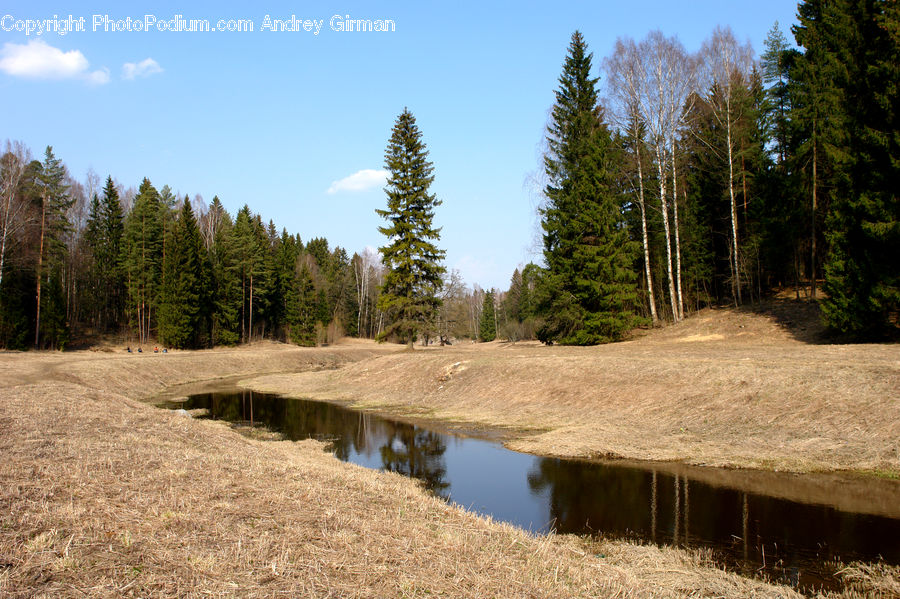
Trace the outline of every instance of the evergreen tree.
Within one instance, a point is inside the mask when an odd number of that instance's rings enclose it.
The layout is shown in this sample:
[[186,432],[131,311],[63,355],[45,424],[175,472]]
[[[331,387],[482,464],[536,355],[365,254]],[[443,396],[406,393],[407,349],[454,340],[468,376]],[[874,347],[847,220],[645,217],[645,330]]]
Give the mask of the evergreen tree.
[[616,181],[620,159],[603,116],[596,88],[597,78],[591,78],[591,57],[580,31],[573,34],[560,79],[547,136],[548,151],[543,160],[549,183],[545,189],[546,203],[541,211],[549,296],[543,310],[546,320],[539,334],[541,341],[574,344],[592,344],[620,339],[641,319],[632,311],[637,299],[636,275],[633,269],[636,246],[629,238],[622,213]]
[[189,198],[185,197],[179,217],[175,224],[171,239],[169,265],[159,309],[159,335],[162,342],[176,348],[195,348],[200,345],[203,333],[204,307],[203,297],[205,292],[204,283],[207,279],[201,239]]
[[138,343],[143,344],[149,342],[153,320],[156,310],[162,271],[161,253],[163,241],[163,230],[161,205],[158,192],[148,179],[144,178],[134,201],[134,205],[126,220],[122,248],[123,256],[122,260],[127,289],[129,318],[138,336]]
[[823,188],[830,194],[825,223],[828,246],[824,268],[826,299],[821,303],[825,322],[831,329],[858,338],[875,338],[897,330],[897,315],[900,310],[900,266],[894,256],[900,255],[900,207],[895,184],[900,178],[900,141],[896,100],[900,73],[895,58],[900,50],[900,12],[895,3],[884,0],[807,0],[798,7],[799,25],[793,29],[798,43],[805,49],[797,70],[800,103],[797,117],[806,125],[808,154],[812,153],[813,212]]
[[124,287],[122,275],[122,241],[124,228],[122,211],[118,193],[110,175],[103,190],[104,196],[102,200],[95,194],[92,200],[85,235],[92,259],[89,283],[92,289],[93,303],[97,326],[104,331],[112,330],[119,326],[124,304]]
[[[48,146],[45,151],[45,160],[40,166],[37,182],[37,198],[40,203],[40,230],[36,271],[36,306],[34,343],[36,348],[41,347],[40,340],[42,329],[46,328],[46,344],[51,347],[62,348],[67,338],[67,328],[65,316],[65,299],[62,290],[63,262],[67,248],[62,239],[71,226],[67,217],[67,212],[74,200],[68,193],[68,186],[65,182],[66,170],[61,160],[54,155],[52,147]],[[43,327],[41,321],[42,310],[50,317]],[[48,285],[48,292],[42,296],[42,284]]]
[[480,342],[489,342],[497,338],[495,305],[495,296],[493,290],[484,294],[483,304],[479,326],[479,333],[478,337]]
[[241,304],[241,289],[237,274],[234,246],[232,242],[233,221],[216,195],[210,207],[209,214],[217,225],[212,235],[212,242],[208,252],[208,259],[210,266],[210,340],[213,345],[233,345],[239,341],[239,316]]
[[393,321],[380,335],[381,340],[395,334],[406,342],[411,350],[417,334],[424,327],[440,304],[437,293],[442,283],[441,275],[446,271],[440,263],[446,253],[432,243],[439,239],[440,229],[433,227],[434,208],[442,203],[427,191],[434,179],[433,167],[414,116],[405,108],[395,122],[385,155],[385,165],[390,174],[385,190],[387,194],[387,209],[375,211],[389,223],[378,230],[388,238],[388,244],[380,249],[387,272],[381,290],[378,307],[391,315]]

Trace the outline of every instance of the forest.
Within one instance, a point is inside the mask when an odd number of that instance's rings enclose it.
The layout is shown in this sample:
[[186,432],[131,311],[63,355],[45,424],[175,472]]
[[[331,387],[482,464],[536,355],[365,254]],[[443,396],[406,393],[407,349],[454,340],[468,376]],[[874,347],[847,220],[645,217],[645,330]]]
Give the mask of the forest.
[[[727,27],[716,27],[696,53],[688,53],[678,39],[654,30],[641,40],[620,37],[609,54],[596,62],[582,33],[575,32],[565,55],[544,142],[542,222],[543,260],[516,269],[507,289],[484,290],[439,266],[444,253],[429,243],[426,300],[404,313],[391,298],[399,264],[387,254],[397,227],[381,229],[390,242],[378,254],[370,249],[351,254],[320,237],[303,241],[245,205],[232,216],[218,198],[182,197],[145,179],[135,188],[91,171],[79,181],[48,145],[39,159],[21,142],[7,141],[0,162],[0,346],[10,349],[61,349],[84,340],[110,336],[123,345],[199,348],[269,339],[318,346],[345,335],[443,344],[461,339],[538,339],[546,343],[591,344],[620,340],[636,327],[676,322],[705,307],[752,304],[779,290],[819,304],[824,322],[839,340],[879,340],[895,337],[900,329],[900,131],[897,120],[900,74],[900,4],[882,0],[801,1],[792,44],[776,22],[759,57]],[[429,226],[437,200],[427,194],[433,168],[413,117],[404,109],[386,153],[388,208],[414,219],[423,209],[391,195],[410,184],[427,198],[425,237],[436,243],[440,234]],[[421,179],[397,183],[403,151],[421,167]],[[415,326],[398,326],[412,317]]]

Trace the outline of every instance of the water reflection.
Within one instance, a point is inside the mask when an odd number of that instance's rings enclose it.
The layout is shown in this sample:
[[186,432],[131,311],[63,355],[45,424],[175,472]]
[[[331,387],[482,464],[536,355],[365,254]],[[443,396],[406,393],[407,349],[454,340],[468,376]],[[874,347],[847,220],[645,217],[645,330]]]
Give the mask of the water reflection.
[[831,576],[824,563],[840,559],[883,559],[891,563],[900,563],[900,520],[840,511],[826,505],[811,505],[705,484],[679,475],[570,460],[538,458],[527,479],[532,489],[548,492],[548,504],[557,532],[570,533],[600,531],[607,536],[645,539],[658,544],[713,547],[728,566],[749,576],[763,571],[776,580],[808,588],[832,584]]
[[[428,489],[442,495],[450,486],[446,479],[446,467],[444,457],[447,448],[445,436],[406,424],[390,421],[325,403],[293,400],[276,395],[256,393],[248,389],[232,393],[212,393],[193,395],[186,402],[170,404],[187,409],[207,409],[211,418],[249,424],[262,423],[291,440],[313,438],[330,442],[335,456],[344,461],[352,461],[413,477],[423,481]],[[372,463],[376,456],[381,459],[379,464]]]
[[330,441],[338,459],[416,477],[434,492],[471,510],[538,532],[554,529],[560,533],[597,534],[662,544],[712,548],[721,565],[749,576],[763,575],[807,590],[818,587],[835,587],[833,559],[900,562],[900,519],[839,510],[827,505],[802,503],[713,484],[689,476],[645,468],[537,457],[510,451],[495,443],[446,435],[326,403],[285,399],[280,396],[243,392],[192,395],[186,403],[171,403],[169,407],[206,408],[212,418],[267,425],[293,441],[310,437]]

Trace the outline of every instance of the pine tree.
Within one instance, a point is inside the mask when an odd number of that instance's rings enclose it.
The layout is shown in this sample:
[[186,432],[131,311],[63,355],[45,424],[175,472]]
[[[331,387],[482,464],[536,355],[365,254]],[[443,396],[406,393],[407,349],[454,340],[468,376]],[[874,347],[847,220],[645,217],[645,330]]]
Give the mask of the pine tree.
[[389,223],[378,230],[388,238],[388,244],[380,249],[387,270],[377,306],[391,315],[393,321],[380,335],[381,340],[394,334],[406,342],[411,350],[417,334],[424,327],[440,304],[437,293],[442,283],[441,276],[446,270],[440,263],[446,254],[432,243],[440,238],[440,229],[433,227],[434,208],[441,204],[434,194],[429,194],[428,190],[434,179],[434,170],[414,116],[405,108],[395,122],[385,155],[385,166],[390,173],[385,190],[388,198],[387,209],[375,211]]
[[549,296],[543,310],[546,320],[539,334],[541,341],[574,344],[595,344],[619,339],[640,320],[632,311],[637,299],[636,275],[633,269],[636,246],[629,239],[621,209],[616,181],[620,164],[620,159],[603,116],[596,89],[597,80],[590,75],[592,58],[580,33],[576,31],[573,35],[560,79],[547,136],[548,150],[543,162],[549,183],[545,189],[546,203],[541,211]]
[[122,275],[122,241],[124,228],[122,211],[117,191],[110,175],[103,190],[104,196],[102,200],[94,193],[86,226],[85,237],[92,259],[89,283],[91,287],[96,324],[103,331],[117,328],[120,323],[121,316],[124,305],[124,287]]
[[483,304],[479,326],[479,333],[478,337],[480,342],[489,342],[497,338],[496,319],[496,315],[494,303],[495,297],[493,290],[484,294]]
[[[65,183],[66,170],[61,160],[54,155],[52,147],[48,146],[45,151],[45,160],[41,166],[37,180],[39,190],[40,214],[40,229],[36,276],[36,308],[34,346],[40,348],[41,318],[42,308],[54,317],[46,323],[49,346],[61,348],[67,335],[65,321],[65,303],[61,283],[63,259],[66,251],[63,236],[71,226],[65,214],[74,201],[68,193],[68,187]],[[48,284],[52,293],[47,293],[42,299],[42,283]]]

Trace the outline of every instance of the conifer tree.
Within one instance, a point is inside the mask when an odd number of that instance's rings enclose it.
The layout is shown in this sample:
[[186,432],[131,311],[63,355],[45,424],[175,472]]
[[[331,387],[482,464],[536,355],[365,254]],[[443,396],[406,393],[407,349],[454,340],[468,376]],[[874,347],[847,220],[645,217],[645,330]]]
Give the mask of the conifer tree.
[[169,265],[159,310],[159,330],[161,342],[176,348],[194,348],[199,347],[203,330],[204,303],[205,262],[202,255],[202,243],[196,221],[189,198],[185,197],[179,217],[175,224],[170,247]]
[[616,181],[621,160],[603,117],[596,88],[597,79],[591,76],[591,56],[580,32],[575,31],[564,64],[547,134],[548,151],[544,157],[545,171],[549,181],[545,189],[546,203],[541,212],[549,294],[543,308],[546,321],[539,334],[541,341],[574,344],[595,344],[619,339],[640,320],[633,311],[637,298],[636,274],[633,269],[635,245],[629,238],[623,219]]
[[493,290],[484,294],[484,298],[479,327],[479,340],[483,342],[489,342],[497,338],[496,321],[496,316],[494,303],[495,297]]
[[[54,316],[47,323],[50,346],[61,347],[65,342],[60,339],[66,335],[65,318],[65,306],[61,286],[62,268],[62,261],[66,251],[63,236],[71,226],[68,220],[66,213],[74,200],[68,193],[68,187],[65,183],[66,170],[61,160],[54,155],[52,147],[48,145],[45,151],[45,160],[41,166],[37,180],[40,206],[40,230],[36,274],[36,306],[34,348],[40,347],[41,319],[42,307]],[[42,299],[42,283],[51,284],[50,292]]]
[[129,317],[138,336],[138,343],[143,344],[149,341],[155,311],[158,306],[158,295],[161,278],[161,251],[163,240],[163,230],[159,194],[148,179],[144,178],[125,224],[123,248],[123,264],[127,288]]
[[406,342],[411,350],[417,334],[424,327],[440,304],[437,294],[442,284],[441,276],[446,270],[440,263],[446,254],[433,243],[440,238],[440,229],[433,226],[434,209],[442,203],[428,191],[433,179],[433,163],[428,160],[428,153],[415,119],[408,109],[404,109],[395,122],[385,155],[385,165],[390,174],[386,185],[387,209],[375,211],[389,223],[378,230],[388,238],[388,244],[379,249],[387,270],[377,306],[391,315],[393,321],[380,335],[381,340],[394,334]]
[[900,310],[900,230],[900,206],[896,182],[900,177],[900,137],[896,103],[899,75],[896,57],[900,51],[900,11],[896,3],[883,0],[805,0],[798,8],[799,25],[793,29],[798,42],[805,50],[796,70],[802,101],[798,117],[807,124],[814,168],[821,160],[825,175],[813,169],[813,190],[828,189],[830,194],[825,225],[828,251],[824,266],[826,299],[821,303],[825,322],[832,329],[857,338],[876,338],[898,330],[897,315]]
[[123,307],[124,291],[122,276],[122,241],[124,228],[122,211],[118,193],[110,175],[103,190],[104,196],[102,200],[94,193],[85,232],[85,239],[90,249],[92,260],[90,282],[93,294],[94,311],[96,315],[97,325],[101,330],[111,330],[119,325]]
[[238,321],[241,304],[241,289],[237,274],[234,245],[232,241],[233,221],[217,196],[213,200],[209,212],[210,217],[216,225],[211,233],[212,239],[208,253],[210,266],[210,336],[212,345],[233,345],[240,339]]

